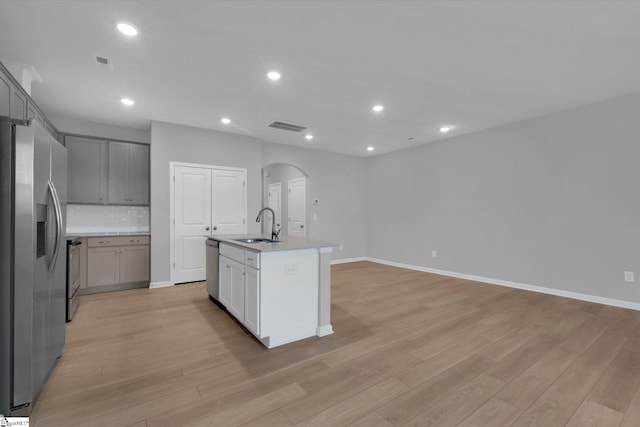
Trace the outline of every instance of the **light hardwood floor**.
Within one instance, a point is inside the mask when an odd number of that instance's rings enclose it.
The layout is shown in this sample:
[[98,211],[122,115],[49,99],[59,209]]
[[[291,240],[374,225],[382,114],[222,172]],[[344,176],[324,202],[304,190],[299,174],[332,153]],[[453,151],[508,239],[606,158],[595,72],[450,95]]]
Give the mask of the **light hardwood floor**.
[[153,290],[143,289],[84,296],[74,321],[68,324],[66,349],[32,414],[32,425],[39,427],[72,426],[338,426],[347,425],[367,427],[400,425],[459,426],[640,426],[640,312],[362,262],[332,267],[332,317],[335,334],[322,338],[312,338],[268,351],[226,314],[207,299],[203,282]]

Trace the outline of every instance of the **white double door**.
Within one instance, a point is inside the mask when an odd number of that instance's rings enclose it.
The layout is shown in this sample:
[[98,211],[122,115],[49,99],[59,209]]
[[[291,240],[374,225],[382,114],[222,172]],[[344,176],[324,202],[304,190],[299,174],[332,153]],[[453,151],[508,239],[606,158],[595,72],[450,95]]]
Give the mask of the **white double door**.
[[246,234],[246,169],[231,169],[202,166],[173,165],[174,203],[173,222],[173,248],[172,283],[181,283],[206,280],[206,257],[205,244],[206,236],[225,234]]

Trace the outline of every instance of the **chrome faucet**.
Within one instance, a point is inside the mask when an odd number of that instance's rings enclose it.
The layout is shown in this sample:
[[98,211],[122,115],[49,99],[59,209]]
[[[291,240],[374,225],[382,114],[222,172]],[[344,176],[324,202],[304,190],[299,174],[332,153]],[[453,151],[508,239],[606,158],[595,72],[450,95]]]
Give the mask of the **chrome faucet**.
[[275,219],[275,213],[272,208],[267,207],[263,207],[259,212],[256,218],[256,222],[260,222],[263,216],[264,211],[270,211],[272,215],[272,220],[271,239],[276,241],[279,240],[279,235],[281,231],[281,229],[276,230]]

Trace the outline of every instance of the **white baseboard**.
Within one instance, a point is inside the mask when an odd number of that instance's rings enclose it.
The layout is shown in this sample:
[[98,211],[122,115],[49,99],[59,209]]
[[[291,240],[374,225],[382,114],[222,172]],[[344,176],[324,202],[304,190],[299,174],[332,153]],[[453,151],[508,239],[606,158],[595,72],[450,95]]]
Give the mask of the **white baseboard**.
[[161,282],[151,282],[149,288],[151,289],[167,287],[172,286],[174,285],[169,281],[163,281]]
[[316,328],[316,334],[319,338],[320,337],[326,336],[334,333],[333,329],[331,324],[327,325],[324,325]]
[[365,261],[369,260],[365,257],[359,257],[355,258],[349,258],[333,260],[331,261],[331,265],[341,264],[348,263]]
[[640,311],[640,303],[636,303],[627,301],[562,290],[551,288],[508,281],[460,273],[401,263],[373,258],[365,257],[365,261],[414,270],[424,272],[491,284],[519,289],[563,297],[585,301]]

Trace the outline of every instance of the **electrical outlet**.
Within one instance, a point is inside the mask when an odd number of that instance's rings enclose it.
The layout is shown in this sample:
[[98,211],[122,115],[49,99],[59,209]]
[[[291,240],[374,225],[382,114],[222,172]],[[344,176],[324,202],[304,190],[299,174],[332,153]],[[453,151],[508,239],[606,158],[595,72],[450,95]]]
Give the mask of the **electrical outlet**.
[[313,213],[313,220],[317,220],[318,218],[318,217],[317,213]]
[[340,244],[339,249],[342,250],[343,250],[343,244]]
[[432,258],[437,258],[437,252],[436,250],[432,250]]
[[631,283],[635,282],[634,272],[630,271],[624,271],[624,278],[625,282],[629,282]]

